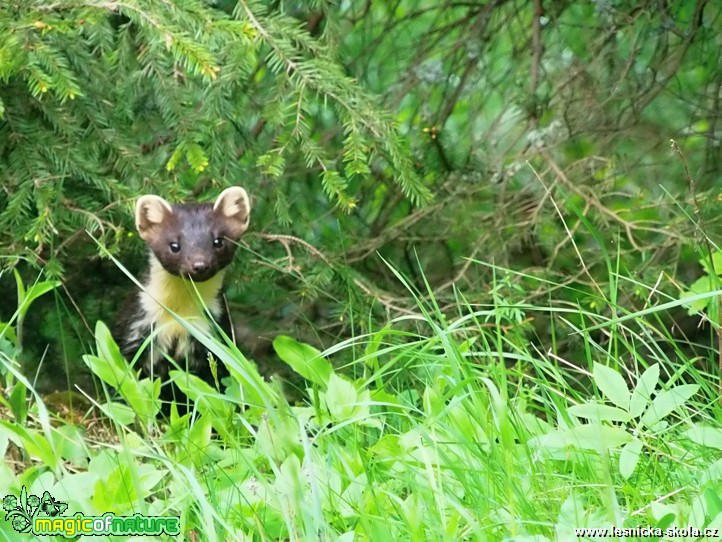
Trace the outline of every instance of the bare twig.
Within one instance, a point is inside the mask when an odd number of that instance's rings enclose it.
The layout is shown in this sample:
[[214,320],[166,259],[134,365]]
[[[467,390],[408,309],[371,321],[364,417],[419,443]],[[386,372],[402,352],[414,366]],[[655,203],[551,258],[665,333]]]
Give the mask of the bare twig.
[[596,195],[587,193],[574,185],[546,149],[541,149],[539,152],[557,176],[564,186],[567,189],[582,197],[588,203],[598,211],[618,223],[624,228],[627,238],[632,246],[639,251],[643,251],[645,247],[640,246],[634,238],[634,230],[650,232],[672,237],[680,237],[671,231],[645,226],[626,220],[603,204]]
[[[541,35],[541,19],[543,15],[543,8],[541,0],[533,0],[532,41],[532,57],[530,79],[530,96],[532,100],[536,101],[536,94],[538,87],[541,62],[543,51],[543,45]],[[535,105],[529,119],[535,128],[538,120],[537,109]]]
[[[285,272],[297,272],[301,269],[292,265],[293,259],[293,255],[290,246],[292,244],[297,244],[301,246],[314,256],[333,269],[334,266],[330,259],[314,246],[302,239],[292,235],[255,233],[255,235],[263,239],[280,242],[287,252],[290,263]],[[377,288],[373,288],[365,283],[359,278],[354,278],[353,283],[362,291],[380,303],[388,310],[398,312],[404,314],[417,314],[414,312],[398,304],[398,299],[385,292]],[[264,265],[270,265],[264,262],[258,262]],[[275,268],[281,271],[285,271],[277,267]]]
[[[695,224],[700,233],[707,252],[710,276],[717,277],[714,266],[713,250],[705,231],[704,223],[704,219],[701,212],[701,207],[697,197],[694,180],[689,170],[688,164],[685,156],[681,149],[675,140],[670,140],[673,149],[679,157],[683,165],[691,194],[695,213],[697,220]],[[717,349],[718,353],[718,369],[720,377],[719,387],[719,391],[722,396],[722,327],[719,320],[722,309],[722,300],[718,295],[715,299],[717,306],[717,321],[713,321],[709,319],[712,324],[716,334],[718,343]]]

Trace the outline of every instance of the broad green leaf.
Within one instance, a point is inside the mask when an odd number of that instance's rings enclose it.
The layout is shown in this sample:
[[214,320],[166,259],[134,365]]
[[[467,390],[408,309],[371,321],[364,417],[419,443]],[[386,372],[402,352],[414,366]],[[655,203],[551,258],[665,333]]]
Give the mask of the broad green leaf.
[[154,381],[147,379],[139,381],[127,365],[119,365],[109,360],[113,358],[101,358],[90,355],[84,355],[83,360],[93,373],[110,386],[118,391],[120,395],[142,419],[152,419],[160,409],[159,397],[161,384],[159,378]]
[[119,348],[106,324],[100,320],[96,322],[95,333],[95,337],[98,356],[114,366],[118,370],[124,372],[128,369],[128,365],[120,352]]
[[722,479],[722,459],[718,459],[703,472],[699,482],[700,486],[710,482],[715,481]]
[[160,470],[156,464],[149,463],[138,465],[136,474],[137,478],[140,483],[140,489],[148,495],[163,479],[167,474],[166,470],[161,469]]
[[712,515],[712,520],[705,526],[709,529],[717,529],[718,533],[722,532],[722,512],[720,512],[715,515]]
[[693,427],[688,430],[685,434],[689,439],[698,444],[705,446],[722,450],[722,429],[714,427],[704,426],[695,424]]
[[401,407],[405,403],[396,395],[392,394],[388,392],[384,389],[371,389],[370,392],[370,397],[375,403],[384,404],[388,406],[392,405]]
[[25,297],[21,306],[21,315],[25,316],[32,303],[38,298],[48,292],[58,287],[61,283],[58,281],[44,281],[32,285],[27,289]]
[[219,363],[223,363],[229,371],[231,375],[240,385],[242,400],[253,407],[277,402],[278,397],[277,391],[259,374],[257,366],[246,358],[235,345],[226,346],[221,344],[207,332],[203,332],[193,325],[188,325],[186,329],[213,354]]
[[277,412],[272,416],[263,416],[260,421],[256,435],[256,439],[255,443],[258,450],[263,456],[267,457],[273,461],[279,463],[283,461],[293,453],[303,454],[303,449],[299,432],[300,426],[299,421],[286,413],[281,412]]
[[641,418],[641,422],[645,425],[650,428],[656,423],[684,404],[689,398],[696,394],[699,388],[698,384],[684,384],[668,390],[662,391],[651,403]]
[[628,479],[632,474],[636,468],[641,454],[642,446],[642,442],[635,438],[623,446],[619,458],[619,470],[623,478]]
[[602,451],[612,448],[616,448],[632,440],[632,436],[622,428],[591,423],[571,428],[567,430],[557,431],[538,437],[530,439],[530,445],[541,448],[556,449],[569,447],[588,450]]
[[617,371],[594,361],[593,372],[593,379],[595,384],[608,400],[621,409],[629,410],[630,396],[626,381]]
[[647,406],[652,401],[651,396],[657,385],[660,371],[658,363],[648,367],[638,380],[636,385],[632,393],[630,404],[630,414],[635,418],[641,416]]
[[669,426],[671,424],[665,420],[661,420],[648,427],[649,430],[653,433],[659,434],[666,430]]
[[613,448],[617,448],[626,443],[631,441],[633,437],[621,427],[594,424],[590,423],[572,428],[569,432],[569,437],[573,446],[577,448],[595,450],[599,452]]
[[277,475],[274,484],[274,488],[283,501],[288,503],[295,509],[301,509],[304,502],[306,492],[304,491],[306,487],[307,481],[306,475],[297,456],[292,454],[283,462],[277,470]]
[[399,435],[385,434],[372,446],[368,450],[370,454],[372,454],[377,461],[390,464],[404,458],[407,450],[401,445]]
[[691,525],[704,525],[706,513],[705,514],[706,504],[702,494],[696,494],[692,499],[692,504],[689,516],[689,521]]
[[58,447],[57,454],[65,460],[80,464],[89,458],[89,453],[88,446],[86,442],[86,431],[83,426],[66,424],[55,428]]
[[26,289],[22,281],[22,279],[17,269],[12,269],[15,277],[18,301],[19,315],[20,319],[23,319],[32,304],[36,299],[60,285],[60,281],[45,281],[36,283]]
[[14,327],[8,323],[0,322],[0,340],[6,340],[13,345],[17,345],[17,337],[16,332]]
[[688,314],[691,315],[703,310],[709,305],[711,298],[708,297],[686,302],[685,299],[693,297],[700,294],[704,294],[715,290],[715,284],[719,281],[708,275],[704,275],[698,279],[690,286],[688,291],[682,293],[679,298],[688,309]]
[[550,449],[552,450],[565,448],[570,445],[570,441],[568,437],[567,431],[552,431],[550,432],[533,438],[528,441],[529,445],[536,448],[546,449]]
[[135,373],[123,357],[108,327],[101,321],[97,321],[95,329],[95,337],[98,356],[84,355],[83,360],[93,373],[110,386],[116,389],[131,408],[137,414],[143,419],[153,419],[160,409],[159,397],[160,393],[160,381],[147,379],[139,381]]
[[112,511],[118,514],[129,512],[132,508],[133,504],[141,497],[141,488],[136,485],[128,482],[128,480],[137,479],[137,464],[130,462],[121,462],[108,475],[96,481],[94,488],[89,488],[92,492],[92,496],[91,501],[97,510],[103,510]]
[[39,460],[47,467],[53,470],[57,469],[61,458],[56,452],[55,447],[48,441],[46,437],[34,429],[28,429],[15,423],[7,422],[0,419],[0,426],[5,428],[11,440],[28,453],[28,455]]
[[177,461],[183,463],[189,460],[202,464],[206,455],[211,440],[212,432],[212,414],[201,414],[198,418],[194,420],[193,424],[187,432],[187,440],[183,441],[188,443],[182,447]]
[[347,380],[332,373],[328,383],[328,389],[325,395],[326,405],[330,413],[335,420],[341,421],[349,419],[353,417],[357,408],[358,398],[358,392],[352,383]]
[[223,417],[230,416],[233,405],[222,396],[219,391],[197,376],[178,370],[172,370],[168,372],[171,379],[185,395],[193,401],[200,412],[203,413],[210,411]]
[[710,267],[709,263],[709,258],[705,257],[698,260],[707,275],[717,274],[718,275],[722,275],[722,252],[718,251],[712,252],[712,270]]
[[83,360],[93,373],[106,383],[112,387],[121,390],[122,386],[127,386],[130,379],[134,379],[135,375],[130,371],[129,367],[120,367],[107,358],[101,358],[91,355],[84,355]]
[[100,406],[101,408],[109,418],[122,425],[128,426],[135,422],[136,415],[132,408],[126,404],[112,401]]
[[161,406],[160,398],[161,380],[157,377],[154,381],[149,378],[145,378],[137,382],[133,381],[132,385],[124,386],[120,390],[123,397],[142,420],[149,420],[154,419],[160,410]]
[[17,422],[24,425],[26,422],[28,409],[27,394],[27,387],[21,382],[17,382],[8,397],[7,403],[11,408],[14,417]]
[[704,496],[707,503],[707,511],[709,516],[714,517],[718,516],[722,511],[722,496],[719,495],[715,489],[709,487],[704,490]]
[[311,382],[324,388],[327,386],[330,377],[333,373],[333,367],[322,355],[317,349],[307,344],[299,342],[290,337],[281,335],[276,338],[273,342],[273,346],[278,356],[296,372],[303,377]]
[[516,415],[519,421],[523,427],[530,435],[537,436],[551,430],[551,425],[537,416],[527,412],[517,412]]
[[[673,524],[676,518],[676,513],[671,511],[659,517],[659,519],[654,527],[664,530]],[[660,510],[664,509],[675,510],[675,508],[671,506],[660,503],[652,503],[652,511],[656,508]],[[655,508],[655,504],[657,505]]]
[[631,415],[627,411],[620,408],[590,402],[572,406],[568,409],[569,413],[577,417],[599,422],[606,421],[627,422],[631,419]]
[[372,426],[378,426],[378,420],[370,416],[370,394],[367,389],[360,391],[356,390],[354,384],[347,380],[332,373],[330,377],[327,390],[323,396],[330,415],[336,421],[340,422],[353,420],[356,423]]
[[558,537],[559,540],[566,540],[566,532],[571,532],[576,527],[586,525],[587,515],[587,507],[584,499],[573,491],[569,491],[566,498],[560,507],[556,528],[557,533],[563,535],[563,537]]

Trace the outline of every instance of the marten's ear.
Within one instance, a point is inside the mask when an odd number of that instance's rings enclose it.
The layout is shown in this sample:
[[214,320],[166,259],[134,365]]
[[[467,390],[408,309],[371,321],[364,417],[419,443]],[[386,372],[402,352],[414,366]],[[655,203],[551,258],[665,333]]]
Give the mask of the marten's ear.
[[230,187],[223,191],[218,197],[213,207],[213,211],[224,220],[226,227],[226,235],[233,240],[237,240],[248,228],[250,215],[250,202],[246,191],[240,187]]
[[168,202],[159,196],[151,195],[145,195],[138,199],[136,205],[136,226],[141,238],[146,240],[150,237],[152,229],[166,220],[168,216],[172,215],[172,208]]

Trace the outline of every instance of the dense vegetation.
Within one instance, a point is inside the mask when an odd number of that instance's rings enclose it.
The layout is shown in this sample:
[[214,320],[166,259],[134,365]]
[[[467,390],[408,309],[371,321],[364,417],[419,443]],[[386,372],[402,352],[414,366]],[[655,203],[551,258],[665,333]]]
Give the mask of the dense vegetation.
[[[706,0],[552,2],[513,0],[282,1],[8,0],[0,3],[0,416],[0,496],[49,493],[74,512],[179,516],[183,540],[577,540],[574,527],[722,528],[722,407],[719,402],[722,364],[720,214],[722,9]],[[230,387],[218,389],[180,373],[176,381],[196,402],[191,415],[158,420],[157,383],[138,379],[121,358],[103,323],[111,320],[146,257],[132,224],[133,200],[151,192],[172,200],[212,200],[225,186],[244,185],[253,198],[252,227],[243,239],[226,289],[242,340],[237,348],[200,335],[233,376]],[[15,541],[11,522],[0,519],[0,533]]]

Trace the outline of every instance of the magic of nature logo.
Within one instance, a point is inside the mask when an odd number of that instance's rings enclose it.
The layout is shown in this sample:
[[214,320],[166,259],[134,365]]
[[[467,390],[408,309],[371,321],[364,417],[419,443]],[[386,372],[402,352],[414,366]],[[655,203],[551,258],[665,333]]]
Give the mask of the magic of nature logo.
[[99,516],[87,516],[80,512],[68,516],[64,516],[69,504],[58,501],[46,490],[40,498],[36,495],[29,495],[24,485],[19,496],[7,495],[2,499],[3,509],[6,513],[5,520],[11,522],[13,528],[20,533],[31,533],[37,536],[48,535],[72,538],[81,535],[91,536],[106,535],[137,536],[149,535],[154,536],[165,534],[175,536],[180,533],[179,518],[172,516],[147,516],[140,514],[129,516],[119,516],[109,512]]

